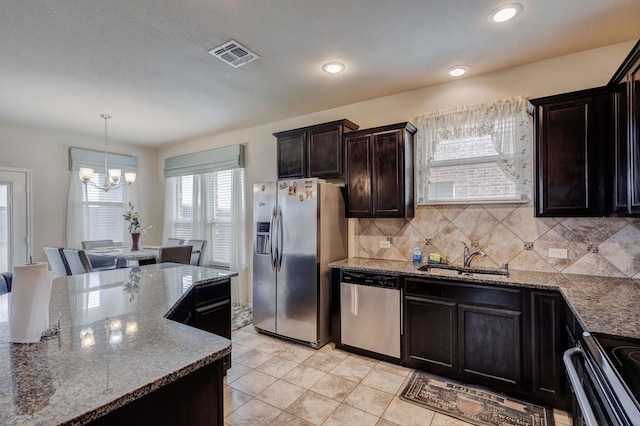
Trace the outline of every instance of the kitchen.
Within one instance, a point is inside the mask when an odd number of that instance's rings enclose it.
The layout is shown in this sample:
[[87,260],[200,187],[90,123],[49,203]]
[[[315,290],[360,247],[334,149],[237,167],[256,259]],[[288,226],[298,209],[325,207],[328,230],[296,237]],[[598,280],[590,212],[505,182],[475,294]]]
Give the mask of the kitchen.
[[[112,144],[114,151],[136,155],[140,162],[141,207],[151,223],[162,223],[162,199],[151,195],[161,190],[163,160],[171,156],[239,143],[247,145],[247,195],[253,183],[274,180],[276,165],[274,133],[346,117],[365,128],[415,119],[418,115],[426,112],[479,103],[521,94],[533,98],[601,86],[606,83],[634,44],[633,36],[628,41],[470,77],[455,81],[376,98],[221,134],[191,138],[180,143],[156,149],[116,142]],[[551,270],[555,267],[597,275],[633,277],[637,273],[629,256],[639,250],[634,242],[635,228],[625,219],[564,219],[560,221],[534,218],[532,205],[523,205],[517,208],[484,207],[472,206],[446,208],[418,207],[414,218],[406,229],[407,222],[383,219],[350,221],[349,244],[349,257],[374,257],[393,260],[409,260],[414,237],[402,235],[414,227],[441,230],[454,226],[463,233],[474,227],[473,218],[481,217],[502,224],[513,236],[506,232],[491,239],[492,244],[481,245],[482,250],[500,246],[500,257],[518,258],[509,265],[513,269]],[[62,130],[44,130],[27,125],[2,121],[2,141],[3,163],[16,167],[26,167],[34,170],[34,246],[39,247],[48,243],[62,243],[64,239],[66,184],[52,185],[45,183],[51,181],[67,182],[66,158],[68,146],[100,147],[100,138],[86,139],[84,135]],[[587,236],[597,232],[599,242],[608,242],[595,253],[573,244],[577,232]],[[568,259],[553,260],[541,257],[537,250],[545,251],[553,247],[569,247]],[[450,246],[437,249],[455,260],[463,251],[457,238]],[[388,249],[379,249],[380,236],[394,239]],[[435,243],[441,237],[438,232],[428,231],[423,237]],[[516,249],[522,242],[536,242],[533,250]],[[247,220],[247,234],[251,234],[251,221]],[[574,235],[566,233],[563,228],[569,229]],[[158,241],[161,236],[156,234],[152,237]],[[247,243],[248,259],[251,251]]]

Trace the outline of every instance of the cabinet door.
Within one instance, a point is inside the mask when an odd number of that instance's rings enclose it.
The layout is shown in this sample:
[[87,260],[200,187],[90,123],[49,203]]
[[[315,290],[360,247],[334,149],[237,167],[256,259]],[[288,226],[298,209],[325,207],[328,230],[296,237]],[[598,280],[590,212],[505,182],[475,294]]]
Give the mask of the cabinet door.
[[531,291],[532,318],[531,325],[532,372],[533,391],[543,398],[557,402],[563,402],[562,386],[564,374],[562,359],[563,352],[567,344],[565,340],[565,333],[563,333],[563,323],[565,319],[564,308],[564,300],[560,294],[540,291]]
[[430,299],[420,297],[406,296],[405,301],[405,364],[411,367],[423,369],[436,373],[451,374],[457,372],[457,352],[455,303],[453,302]]
[[279,136],[277,140],[277,154],[278,178],[296,178],[305,177],[306,168],[306,132],[302,131]]
[[503,389],[517,389],[522,386],[523,368],[522,343],[522,316],[521,312],[509,310],[461,304],[458,307],[458,336],[459,358],[461,374],[472,378],[476,381],[481,383],[494,384]]
[[597,93],[591,92],[583,94],[573,94],[558,97],[539,106],[536,112],[537,174],[537,183],[536,212],[538,216],[599,216],[611,214],[612,171],[612,118],[611,95],[607,92]]
[[[230,299],[225,299],[213,304],[197,307],[194,312],[194,326],[198,328],[229,339],[231,339],[231,303]],[[223,358],[223,367],[224,371],[231,367],[231,357],[228,355]]]
[[338,178],[343,176],[343,155],[342,126],[331,126],[333,127],[313,129],[309,132],[309,173],[310,177],[326,178]]
[[630,160],[629,169],[629,185],[630,205],[629,212],[636,215],[640,214],[640,59],[636,64],[635,68],[629,73],[628,80],[628,99],[630,99],[628,118],[629,117],[628,131]]
[[372,212],[371,173],[371,156],[370,135],[362,135],[355,137],[345,137],[346,151],[347,183],[347,191],[348,197],[346,208],[346,213],[347,217],[371,217]]
[[377,217],[404,217],[404,211],[403,201],[404,195],[404,163],[402,131],[395,131],[379,134],[374,134],[372,139],[373,163],[373,215]]

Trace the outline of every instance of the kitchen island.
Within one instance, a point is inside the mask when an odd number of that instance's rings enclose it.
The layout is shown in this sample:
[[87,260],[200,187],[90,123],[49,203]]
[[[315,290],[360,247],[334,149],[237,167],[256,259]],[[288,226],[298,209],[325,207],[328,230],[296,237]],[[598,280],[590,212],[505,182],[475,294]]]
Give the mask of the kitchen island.
[[54,280],[50,306],[50,325],[55,325],[60,316],[60,334],[34,344],[15,344],[9,342],[8,306],[9,295],[0,296],[0,424],[64,424],[152,422],[156,419],[191,424],[202,422],[214,424],[222,418],[222,359],[231,352],[230,340],[167,318],[195,287],[229,279],[237,274],[233,272],[185,265],[160,264],[64,277]]

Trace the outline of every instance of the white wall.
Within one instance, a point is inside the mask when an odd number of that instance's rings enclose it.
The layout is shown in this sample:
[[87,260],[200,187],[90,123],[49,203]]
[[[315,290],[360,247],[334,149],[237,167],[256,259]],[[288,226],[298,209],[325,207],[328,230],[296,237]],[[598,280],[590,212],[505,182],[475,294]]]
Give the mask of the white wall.
[[[34,261],[47,261],[41,247],[48,245],[66,246],[66,209],[68,186],[70,174],[69,169],[68,150],[70,146],[101,150],[104,145],[103,139],[92,139],[87,136],[59,131],[23,127],[0,122],[0,165],[5,166],[32,169],[32,225],[33,257]],[[125,144],[109,141],[110,152],[138,156],[138,177],[136,183],[139,195],[139,210],[144,223],[161,225],[163,196],[162,189],[162,181],[156,181],[157,150],[137,147]],[[150,233],[149,243],[154,244],[160,241],[161,235],[157,235]]]
[[228,145],[241,143],[246,145],[246,185],[248,209],[247,228],[247,258],[251,269],[252,233],[251,207],[252,203],[252,184],[276,179],[276,144],[272,133],[345,118],[357,123],[361,129],[405,121],[413,121],[416,116],[426,112],[473,104],[520,95],[533,98],[606,85],[611,77],[634,45],[635,40],[623,43],[530,64],[498,72],[469,77],[443,84],[358,103],[219,135],[211,135],[177,143],[159,150],[158,161],[158,177],[161,178],[165,158],[181,154],[200,151]]

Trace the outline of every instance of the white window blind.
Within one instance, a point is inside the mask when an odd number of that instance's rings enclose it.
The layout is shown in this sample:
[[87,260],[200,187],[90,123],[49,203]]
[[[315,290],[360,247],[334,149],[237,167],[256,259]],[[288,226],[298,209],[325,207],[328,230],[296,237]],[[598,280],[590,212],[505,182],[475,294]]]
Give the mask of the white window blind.
[[231,260],[231,213],[233,196],[232,192],[233,188],[232,170],[223,170],[204,174],[174,177],[175,209],[171,226],[171,236],[186,240],[191,239],[201,231],[208,243],[203,264],[228,267]]
[[[110,190],[106,192],[101,189],[88,185],[84,185],[82,189],[82,198],[83,208],[87,224],[87,240],[96,240],[111,239],[115,242],[119,243],[123,242],[123,236],[124,232],[123,223],[123,196],[122,187]],[[91,181],[98,185],[105,179],[104,173],[97,172],[92,176]]]
[[417,200],[419,204],[470,202],[495,202],[524,201],[531,196],[531,125],[526,106],[526,100],[520,97],[484,104],[422,115],[417,118],[418,135],[416,149]]

